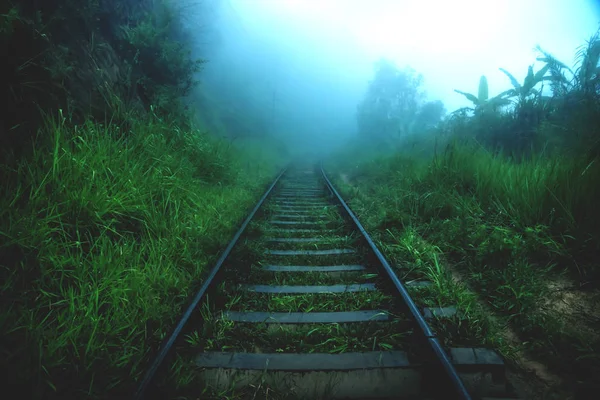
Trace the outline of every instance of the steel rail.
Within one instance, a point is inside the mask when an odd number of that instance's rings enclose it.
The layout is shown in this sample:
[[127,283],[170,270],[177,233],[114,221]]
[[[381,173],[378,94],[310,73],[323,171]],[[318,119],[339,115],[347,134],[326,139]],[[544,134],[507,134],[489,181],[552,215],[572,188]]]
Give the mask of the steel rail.
[[407,290],[392,269],[389,263],[375,244],[358,219],[335,188],[327,176],[321,163],[320,169],[328,189],[337,199],[343,207],[357,229],[359,230],[398,291],[427,341],[431,350],[435,355],[451,384],[455,392],[456,399],[465,400],[470,400],[471,397],[447,355],[443,349],[437,338],[419,311],[417,306],[410,296]]
[[[450,381],[456,393],[456,399],[465,400],[471,400],[470,396],[448,357],[434,334],[420,313],[417,307],[404,286],[393,271],[390,265],[374,243],[362,225],[330,181],[321,165],[320,169],[327,188],[342,206],[356,227],[363,236],[376,256],[403,299],[429,345]],[[271,184],[243,223],[219,258],[204,282],[170,334],[162,343],[156,356],[141,381],[135,394],[135,399],[140,400],[144,399],[147,391],[153,381],[155,376],[195,309],[204,298],[209,288],[213,285],[218,272],[252,219],[271,193],[288,168],[284,168]]]
[[217,261],[201,287],[197,292],[168,337],[163,342],[160,347],[157,355],[150,366],[147,370],[135,393],[135,400],[143,400],[147,390],[167,355],[192,314],[213,283],[215,277],[219,271],[235,245],[256,213],[260,208],[287,169],[286,166],[280,173],[271,184],[243,223]]

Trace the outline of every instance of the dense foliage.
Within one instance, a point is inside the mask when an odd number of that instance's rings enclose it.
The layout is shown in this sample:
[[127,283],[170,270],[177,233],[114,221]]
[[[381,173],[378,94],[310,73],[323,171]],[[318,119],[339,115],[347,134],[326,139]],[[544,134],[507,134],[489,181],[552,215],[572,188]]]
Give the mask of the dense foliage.
[[[472,102],[473,106],[459,109],[447,116],[439,129],[445,136],[474,138],[481,144],[513,154],[529,154],[547,147],[550,142],[553,148],[587,149],[596,156],[600,150],[599,111],[600,82],[598,62],[600,58],[600,37],[596,34],[576,51],[574,68],[570,68],[540,47],[538,60],[544,64],[537,72],[530,66],[522,84],[510,72],[499,68],[507,77],[512,87],[494,96],[490,97],[486,76],[481,76],[477,94],[455,90]],[[443,105],[438,102],[425,102],[421,87],[423,78],[408,67],[401,71],[387,60],[381,60],[376,64],[375,76],[357,110],[359,133],[372,141],[383,141],[401,146],[407,134],[422,135],[431,128],[437,126],[444,114]]]
[[180,19],[183,3],[165,0],[29,0],[17,2],[5,1],[0,5],[0,41],[3,69],[0,79],[2,102],[0,137],[0,331],[2,335],[0,373],[8,384],[5,391],[29,399],[129,398],[152,355],[197,285],[274,173],[278,160],[268,141],[231,144],[195,127],[181,100],[194,86],[193,78],[202,61],[192,59],[187,34]]
[[417,129],[424,129],[432,126],[439,122],[444,112],[444,108],[442,102],[431,102],[423,104],[422,77],[409,67],[401,71],[389,61],[382,59],[375,64],[375,77],[370,83],[364,98],[358,106],[357,119],[360,134],[370,140],[387,142],[394,141],[413,132]]
[[473,311],[477,303],[456,293],[452,301],[466,308],[464,324],[469,325],[471,333],[462,332],[461,339],[475,333],[480,342],[493,346],[518,367],[528,368],[530,358],[561,378],[548,383],[547,395],[568,398],[587,384],[595,381],[600,369],[600,341],[596,309],[599,296],[600,269],[596,260],[600,250],[600,213],[595,201],[600,197],[600,40],[597,34],[576,51],[576,64],[572,69],[538,47],[541,69],[529,68],[522,84],[507,70],[501,69],[513,87],[495,96],[489,96],[486,78],[481,76],[477,95],[456,90],[474,105],[453,112],[432,130],[421,130],[409,140],[398,140],[395,151],[365,153],[369,140],[363,140],[344,152],[334,167],[340,172],[338,180],[354,209],[394,261],[400,264],[410,262],[425,271],[440,271],[442,262],[447,271],[440,275],[448,281],[467,287],[495,319],[495,329],[482,323],[481,315]]
[[177,20],[179,3],[168,0],[85,0],[81,1],[67,0],[27,0],[18,2],[4,1],[0,6],[0,43],[5,59],[0,80],[3,108],[0,115],[3,124],[0,139],[1,146],[14,148],[31,139],[41,120],[39,109],[47,111],[62,109],[77,122],[89,116],[109,120],[114,123],[127,123],[127,112],[148,110],[152,104],[156,113],[179,113],[181,109],[180,98],[190,92],[193,84],[193,76],[203,61],[191,59],[189,50],[181,39],[187,35]]

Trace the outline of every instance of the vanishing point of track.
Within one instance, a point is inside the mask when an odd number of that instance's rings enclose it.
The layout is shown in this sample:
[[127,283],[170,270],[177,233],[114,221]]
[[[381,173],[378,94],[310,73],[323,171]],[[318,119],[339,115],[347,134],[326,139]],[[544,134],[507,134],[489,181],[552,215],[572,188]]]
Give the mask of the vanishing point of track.
[[[224,251],[170,334],[164,341],[138,387],[136,399],[156,397],[157,392],[151,389],[184,330],[196,329],[201,332],[204,321],[200,311],[209,294],[220,290],[218,296],[224,299],[210,313],[230,322],[231,345],[216,349],[229,351],[201,351],[193,357],[201,378],[198,387],[207,386],[221,390],[249,385],[258,380],[298,398],[357,398],[472,399],[490,392],[482,388],[483,376],[491,371],[498,376],[499,356],[482,349],[444,349],[426,319],[433,311],[421,308],[412,300],[407,287],[425,285],[429,282],[401,282],[386,259],[320,167],[303,168],[296,166],[280,173],[261,198]],[[232,260],[234,248],[251,247],[257,252],[246,237],[254,223],[258,226],[261,257],[250,260]],[[325,332],[332,332],[332,325],[336,328],[330,339]]]

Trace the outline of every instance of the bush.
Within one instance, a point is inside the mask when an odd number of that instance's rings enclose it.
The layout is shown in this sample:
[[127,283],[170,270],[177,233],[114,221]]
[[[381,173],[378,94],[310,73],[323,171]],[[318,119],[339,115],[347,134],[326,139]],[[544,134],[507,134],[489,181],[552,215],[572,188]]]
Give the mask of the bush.
[[75,127],[64,118],[50,118],[39,132],[31,159],[18,162],[13,170],[3,165],[1,180],[7,184],[0,197],[0,255],[2,290],[1,327],[4,339],[2,343],[2,374],[27,398],[113,398],[128,391],[149,361],[149,353],[167,332],[190,293],[202,280],[208,266],[228,240],[275,172],[273,163],[261,170],[241,168],[245,164],[258,165],[257,158],[194,131],[183,131],[156,118],[133,121],[133,131],[126,138],[115,131],[118,127],[90,122]]

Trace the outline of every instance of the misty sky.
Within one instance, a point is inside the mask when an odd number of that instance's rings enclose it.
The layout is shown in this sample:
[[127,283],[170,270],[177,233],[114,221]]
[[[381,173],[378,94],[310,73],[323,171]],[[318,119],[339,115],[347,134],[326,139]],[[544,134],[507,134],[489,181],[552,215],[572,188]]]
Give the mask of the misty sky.
[[382,57],[392,60],[400,67],[409,65],[424,76],[428,100],[442,99],[449,111],[471,104],[453,89],[476,93],[480,75],[486,74],[492,96],[511,87],[509,80],[498,68],[505,68],[522,82],[528,67],[535,62],[534,46],[539,45],[572,67],[576,48],[597,31],[600,21],[600,8],[596,0],[237,0],[227,0],[224,7],[229,9],[221,23],[228,26],[228,43],[219,63],[218,57],[214,58],[213,73],[227,74],[228,69],[235,68],[251,71],[265,89],[271,90],[273,99],[272,110],[296,110],[285,115],[285,125],[294,126],[310,121],[329,132],[355,130],[355,109],[373,75],[373,62]]
[[398,65],[409,64],[424,76],[430,97],[441,98],[451,110],[467,104],[453,89],[476,92],[479,76],[484,73],[488,78],[491,95],[509,88],[509,82],[498,68],[502,66],[518,78],[524,78],[528,65],[535,62],[534,46],[538,44],[568,64],[572,65],[575,49],[597,31],[600,18],[596,1],[590,0],[315,0],[231,0],[231,4],[238,12],[248,31],[268,43],[286,48],[290,57],[296,54],[320,59],[320,65],[311,60],[306,67],[315,67],[326,76],[345,84],[356,86],[370,79],[373,61],[383,56],[395,61]]

